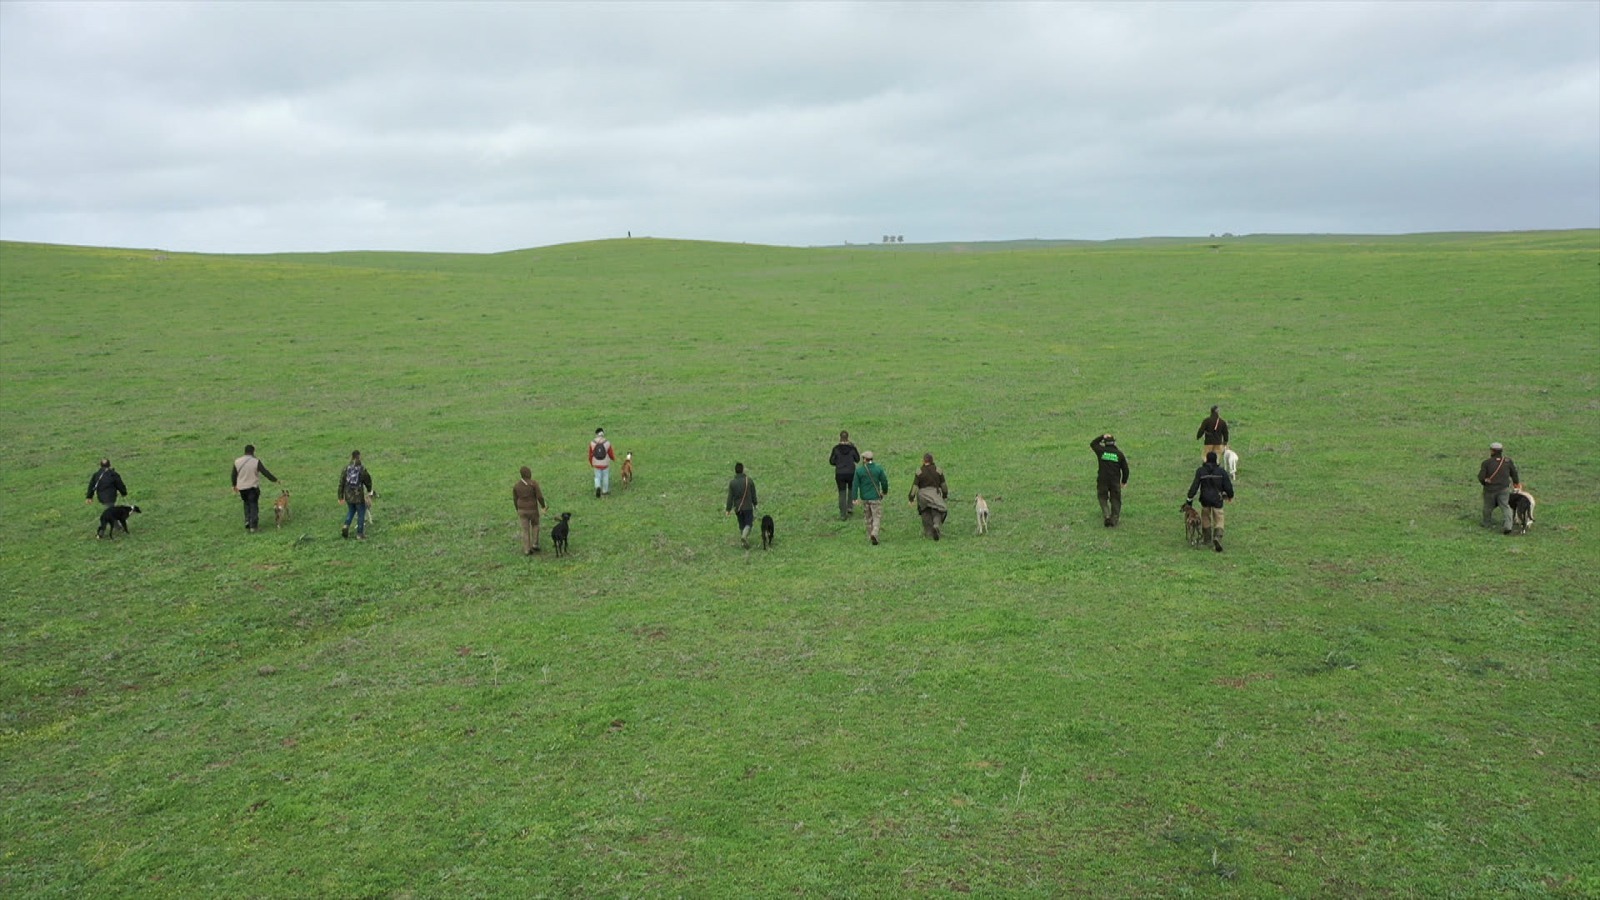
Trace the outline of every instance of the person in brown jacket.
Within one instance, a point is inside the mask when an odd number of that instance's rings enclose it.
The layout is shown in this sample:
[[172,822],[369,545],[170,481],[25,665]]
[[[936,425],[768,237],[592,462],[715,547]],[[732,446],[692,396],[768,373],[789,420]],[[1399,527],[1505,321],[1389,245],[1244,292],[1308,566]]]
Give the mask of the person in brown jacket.
[[937,468],[931,454],[925,452],[922,466],[915,477],[907,502],[915,502],[922,521],[924,535],[936,541],[940,540],[942,525],[947,515],[948,486],[942,471]]
[[532,478],[530,467],[523,466],[520,471],[520,479],[512,488],[515,507],[519,517],[525,556],[541,552],[539,544],[540,536],[540,512],[548,507],[538,482]]
[[1517,464],[1505,455],[1502,444],[1495,442],[1489,446],[1490,456],[1481,462],[1478,477],[1483,493],[1483,508],[1482,523],[1484,527],[1493,527],[1492,515],[1497,508],[1503,508],[1503,534],[1512,535],[1514,514],[1510,504],[1510,496],[1513,489],[1521,490],[1522,486]]

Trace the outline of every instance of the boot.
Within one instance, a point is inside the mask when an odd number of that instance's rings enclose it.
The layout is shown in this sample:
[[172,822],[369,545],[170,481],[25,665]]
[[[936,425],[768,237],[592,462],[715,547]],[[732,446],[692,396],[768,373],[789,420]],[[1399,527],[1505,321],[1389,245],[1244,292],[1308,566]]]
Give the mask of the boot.
[[602,495],[601,489],[597,487],[595,490],[595,496],[598,500]]
[[749,528],[741,528],[741,541],[742,545],[745,549],[749,549],[749,542],[748,538],[749,534]]
[[1218,553],[1225,552],[1221,542],[1226,528],[1218,528],[1214,530],[1212,543],[1214,551]]

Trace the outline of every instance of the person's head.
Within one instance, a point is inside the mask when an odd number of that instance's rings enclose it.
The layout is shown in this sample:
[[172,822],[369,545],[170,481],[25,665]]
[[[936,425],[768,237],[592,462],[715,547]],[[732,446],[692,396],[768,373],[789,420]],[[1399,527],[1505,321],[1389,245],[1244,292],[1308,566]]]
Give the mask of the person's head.
[[1216,451],[1208,451],[1206,455],[1206,462],[1210,464],[1216,464],[1218,461],[1218,457]]
[[848,442],[849,439],[848,432],[844,430],[841,430],[839,436],[840,442]]
[[925,453],[923,456],[923,466],[934,466],[934,459],[931,453]]
[[1103,441],[1107,444],[1115,444],[1116,440],[1113,434],[1108,433],[1103,436]]
[[255,448],[253,444],[248,444],[244,446],[244,451],[246,455],[253,455],[255,451]]
[[1489,447],[1491,456],[1498,457],[1502,455],[1503,451],[1503,445],[1498,442],[1492,442]]
[[734,468],[735,474],[743,474],[745,470],[742,462],[736,462]]
[[1210,408],[1210,413],[1214,416],[1219,415],[1219,407],[1216,405],[1212,405]]
[[864,461],[871,462],[874,458],[874,453],[869,450],[861,452],[861,457]]
[[358,450],[353,450],[351,454],[351,458],[352,462],[359,462],[361,459],[361,452]]
[[107,458],[103,458],[100,462],[100,467],[104,469],[105,468],[111,468],[111,461]]
[[604,432],[603,428],[596,427],[595,431],[595,435],[596,439],[604,438]]
[[524,465],[520,470],[520,474],[523,479],[530,479],[532,474],[530,468]]

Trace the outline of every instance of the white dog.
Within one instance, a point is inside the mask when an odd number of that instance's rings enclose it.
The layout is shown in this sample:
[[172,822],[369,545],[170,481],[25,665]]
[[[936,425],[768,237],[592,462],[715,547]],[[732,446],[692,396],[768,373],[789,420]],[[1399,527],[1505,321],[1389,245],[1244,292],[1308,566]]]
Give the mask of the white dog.
[[977,524],[977,533],[980,535],[986,534],[988,529],[989,515],[989,508],[984,498],[980,494],[976,496],[975,505],[975,512]]
[[1220,462],[1231,480],[1236,479],[1238,460],[1238,456],[1231,448],[1225,446],[1222,452]]

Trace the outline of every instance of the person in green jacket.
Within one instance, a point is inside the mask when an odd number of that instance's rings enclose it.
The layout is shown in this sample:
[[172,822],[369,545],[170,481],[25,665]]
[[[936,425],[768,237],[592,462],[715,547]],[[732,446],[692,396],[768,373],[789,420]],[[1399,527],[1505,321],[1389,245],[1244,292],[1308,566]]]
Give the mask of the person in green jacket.
[[876,463],[872,451],[862,451],[861,462],[854,470],[853,487],[856,498],[855,504],[864,506],[867,531],[871,544],[877,545],[882,518],[882,501],[890,485],[884,469]]

